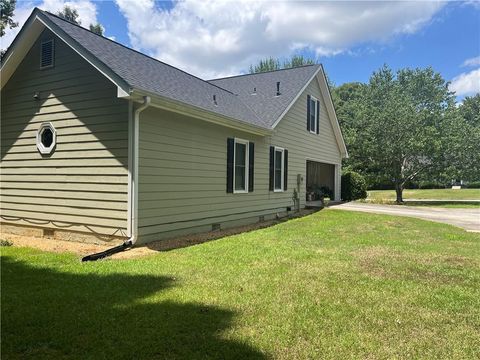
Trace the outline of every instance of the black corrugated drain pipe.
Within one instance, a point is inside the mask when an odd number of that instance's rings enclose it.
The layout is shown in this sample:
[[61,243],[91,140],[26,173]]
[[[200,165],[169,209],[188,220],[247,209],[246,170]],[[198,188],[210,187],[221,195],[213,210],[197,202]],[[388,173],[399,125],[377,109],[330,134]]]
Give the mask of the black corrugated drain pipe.
[[105,258],[119,252],[121,252],[132,246],[134,244],[130,241],[126,241],[122,244],[117,246],[98,253],[88,255],[82,258],[82,262],[93,261],[94,261]]

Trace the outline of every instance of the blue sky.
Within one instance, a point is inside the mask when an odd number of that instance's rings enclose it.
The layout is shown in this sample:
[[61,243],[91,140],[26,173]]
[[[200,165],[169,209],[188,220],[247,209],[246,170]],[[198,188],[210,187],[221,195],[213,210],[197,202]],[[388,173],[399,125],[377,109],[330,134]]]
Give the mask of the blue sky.
[[[386,63],[394,69],[405,67],[432,67],[452,83],[451,89],[456,91],[459,100],[480,90],[480,2],[354,2],[259,2],[237,1],[233,2],[212,1],[154,2],[150,0],[126,0],[104,1],[80,0],[18,1],[16,18],[22,24],[35,5],[53,12],[66,4],[77,7],[84,26],[97,21],[104,25],[108,37],[204,78],[210,78],[246,72],[249,64],[269,55],[282,58],[298,53],[313,57],[323,63],[330,78],[336,85],[353,81],[366,82],[372,72]],[[2,47],[12,39],[18,30],[11,30],[2,41]]]

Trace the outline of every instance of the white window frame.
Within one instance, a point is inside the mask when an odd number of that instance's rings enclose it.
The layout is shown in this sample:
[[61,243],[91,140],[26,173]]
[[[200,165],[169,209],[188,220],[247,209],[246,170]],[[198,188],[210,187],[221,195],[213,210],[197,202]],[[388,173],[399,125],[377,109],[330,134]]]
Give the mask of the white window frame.
[[[314,101],[315,107],[314,115],[315,119],[313,128],[311,125],[313,125],[310,123],[310,133],[317,135],[317,126],[318,118],[317,120],[318,109],[317,111],[318,103],[318,99],[313,96],[310,96],[310,102],[312,101]],[[308,105],[310,109],[310,103]],[[307,120],[310,122],[310,118]],[[311,108],[310,110],[310,115],[311,113]]]
[[[233,193],[236,194],[248,193],[249,179],[249,141],[247,140],[242,139],[238,138],[234,138],[234,143],[233,166]],[[236,145],[237,143],[244,144],[246,149],[245,158],[245,190],[236,190],[236,178],[235,174],[236,170]]]
[[[273,188],[274,192],[284,192],[284,178],[285,158],[285,149],[280,147],[275,146],[274,148],[273,171],[274,169],[273,178]],[[276,159],[277,151],[281,152],[282,156],[281,165],[281,186],[278,190],[276,187],[277,184],[275,183],[276,175]]]
[[[42,42],[41,41],[40,52],[40,70],[52,68],[54,67],[55,59],[55,44],[54,39],[50,39]],[[51,64],[46,66],[42,66],[42,55],[43,45],[50,42],[52,43],[52,62]]]
[[[48,155],[52,153],[56,145],[56,130],[52,123],[50,122],[45,122],[47,123],[42,123],[37,131],[36,142],[37,148],[42,155]],[[52,133],[52,142],[50,146],[49,147],[45,147],[42,142],[41,140],[42,134],[46,129],[49,129]]]

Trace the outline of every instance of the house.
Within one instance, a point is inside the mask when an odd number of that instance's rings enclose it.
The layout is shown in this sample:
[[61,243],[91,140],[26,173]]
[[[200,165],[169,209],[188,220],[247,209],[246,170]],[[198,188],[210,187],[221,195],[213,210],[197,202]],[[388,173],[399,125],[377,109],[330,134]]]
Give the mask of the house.
[[207,231],[271,219],[305,207],[308,182],[329,186],[337,201],[340,197],[341,161],[347,154],[322,66],[314,65],[258,74],[237,76],[206,81],[105,38],[42,10],[35,9],[5,55],[1,69],[1,213],[2,231],[87,241],[92,238],[115,239],[130,238],[141,243],[184,234]]

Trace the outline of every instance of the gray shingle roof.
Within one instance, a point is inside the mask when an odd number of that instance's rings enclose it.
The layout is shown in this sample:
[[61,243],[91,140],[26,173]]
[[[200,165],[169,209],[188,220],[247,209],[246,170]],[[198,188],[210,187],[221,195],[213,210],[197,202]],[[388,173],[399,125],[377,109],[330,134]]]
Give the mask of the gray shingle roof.
[[[308,65],[294,68],[254,74],[242,75],[219,79],[209,80],[210,83],[217,85],[238,95],[240,99],[252,109],[256,114],[260,118],[271,128],[275,122],[294,99],[299,92],[318,70],[321,65]],[[280,96],[276,96],[277,82],[280,82]],[[254,95],[254,88],[256,91]]]
[[[147,91],[158,95],[232,118],[238,121],[269,129],[319,67],[319,65],[309,66],[258,74],[247,75],[206,81],[185,72],[106,38],[98,35],[47,12],[41,11],[45,16],[79,44],[126,82],[131,88]],[[276,97],[276,81],[281,81],[281,96]],[[257,90],[257,95],[251,95],[254,86]],[[217,107],[213,101],[213,95],[216,95]]]

